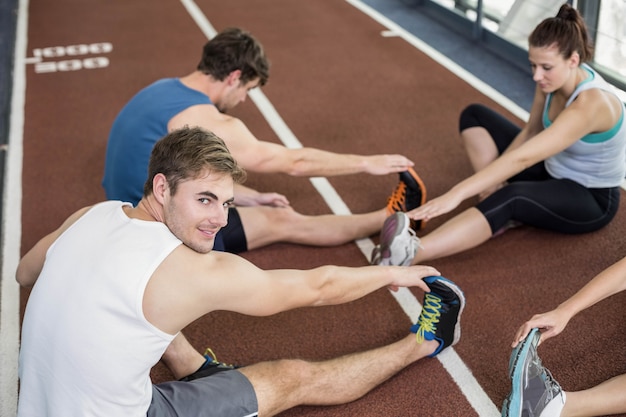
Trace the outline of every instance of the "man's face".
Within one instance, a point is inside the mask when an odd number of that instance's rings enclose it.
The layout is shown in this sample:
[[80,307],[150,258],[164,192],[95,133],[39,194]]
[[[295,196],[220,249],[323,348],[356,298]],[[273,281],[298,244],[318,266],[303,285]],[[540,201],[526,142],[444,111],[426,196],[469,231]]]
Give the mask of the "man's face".
[[259,83],[259,79],[258,78],[245,84],[242,83],[238,80],[231,85],[228,86],[218,103],[214,103],[219,110],[223,113],[227,113],[227,111],[235,107],[240,103],[244,102],[247,96],[247,93],[252,89],[257,87]]
[[175,236],[181,240],[185,245],[200,253],[209,253],[213,248],[215,236],[219,230],[227,224],[228,208],[232,205],[234,197],[233,180],[229,175],[211,173],[207,175],[202,175],[198,178],[185,180],[178,185],[175,195],[171,195],[168,188],[165,193],[164,204],[164,222]]

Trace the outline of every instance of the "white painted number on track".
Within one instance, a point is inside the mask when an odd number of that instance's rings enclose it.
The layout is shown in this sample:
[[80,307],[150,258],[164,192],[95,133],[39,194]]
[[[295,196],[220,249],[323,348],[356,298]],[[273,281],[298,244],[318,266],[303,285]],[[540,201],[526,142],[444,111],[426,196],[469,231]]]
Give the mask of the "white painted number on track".
[[[95,69],[108,67],[109,63],[109,59],[103,56],[89,57],[83,57],[87,55],[106,54],[111,52],[113,48],[112,44],[107,42],[99,42],[101,43],[71,45],[67,46],[57,46],[33,49],[33,56],[24,60],[28,64],[35,64],[35,73],[41,73],[62,72]],[[44,61],[44,59],[52,59],[54,58],[68,58],[70,59]]]

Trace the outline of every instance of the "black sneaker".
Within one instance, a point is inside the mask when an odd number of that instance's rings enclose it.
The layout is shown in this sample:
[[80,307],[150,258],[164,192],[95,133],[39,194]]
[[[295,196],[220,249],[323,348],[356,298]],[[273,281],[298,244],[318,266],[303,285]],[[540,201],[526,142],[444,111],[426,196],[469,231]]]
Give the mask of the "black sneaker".
[[502,417],[518,417],[525,416],[546,417],[559,416],[565,404],[565,395],[560,386],[553,378],[550,372],[543,365],[537,353],[537,349],[540,339],[540,333],[536,327],[529,332],[524,340],[515,347],[511,354],[509,364],[509,375],[512,381],[512,391],[504,401],[502,411]]
[[431,276],[423,279],[429,287],[431,291],[425,294],[422,310],[419,318],[416,324],[411,327],[411,332],[416,333],[417,342],[421,343],[425,340],[435,340],[439,342],[439,347],[428,357],[434,357],[446,348],[454,345],[459,341],[461,333],[460,324],[461,315],[465,306],[465,298],[463,292],[455,283],[441,276]]
[[231,370],[239,368],[239,366],[218,362],[215,355],[211,349],[207,348],[204,355],[206,359],[205,363],[197,370],[191,374],[178,380],[180,381],[190,381],[201,378],[209,376],[215,374],[219,372]]
[[[407,212],[416,208],[424,204],[426,200],[426,187],[420,178],[411,167],[406,171],[399,173],[399,182],[395,189],[387,201],[387,214],[391,215],[396,212]],[[411,228],[415,230],[422,229],[424,221],[420,220],[411,220]]]

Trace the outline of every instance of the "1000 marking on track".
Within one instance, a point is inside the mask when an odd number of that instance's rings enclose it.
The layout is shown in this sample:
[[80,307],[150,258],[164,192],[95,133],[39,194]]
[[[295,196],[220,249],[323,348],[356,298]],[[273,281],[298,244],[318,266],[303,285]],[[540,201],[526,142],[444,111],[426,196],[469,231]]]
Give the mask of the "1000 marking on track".
[[[107,67],[109,64],[109,59],[103,56],[89,57],[83,57],[86,55],[105,54],[110,53],[113,49],[112,44],[107,42],[99,42],[101,43],[84,44],[80,44],[65,46],[57,46],[33,49],[33,57],[25,59],[27,64],[31,63],[35,65],[35,73],[44,73],[74,71],[85,69],[94,69]],[[57,58],[63,58],[64,56],[71,59],[55,61],[43,61],[44,59]]]

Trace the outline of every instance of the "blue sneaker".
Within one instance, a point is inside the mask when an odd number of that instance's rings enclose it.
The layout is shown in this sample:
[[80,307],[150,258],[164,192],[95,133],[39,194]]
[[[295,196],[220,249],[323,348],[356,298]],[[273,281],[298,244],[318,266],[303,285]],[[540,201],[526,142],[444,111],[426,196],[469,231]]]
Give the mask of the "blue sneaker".
[[551,374],[543,365],[537,353],[537,348],[540,338],[540,331],[534,327],[524,340],[513,349],[509,363],[509,375],[512,381],[512,391],[503,403],[502,412],[502,417],[559,417],[565,403],[565,395],[560,386],[553,378]]
[[461,315],[465,306],[465,298],[463,293],[459,287],[451,281],[441,276],[431,276],[423,279],[431,291],[424,295],[423,307],[419,318],[416,324],[411,327],[411,332],[416,333],[417,342],[421,344],[425,340],[435,340],[439,342],[439,347],[428,357],[434,357],[446,348],[455,345],[459,340],[461,335],[460,322]]
[[204,354],[205,360],[204,364],[197,370],[191,374],[178,380],[180,381],[186,381],[186,382],[201,378],[207,377],[219,372],[231,370],[239,368],[237,365],[227,364],[217,361],[216,356],[210,348],[207,348]]

